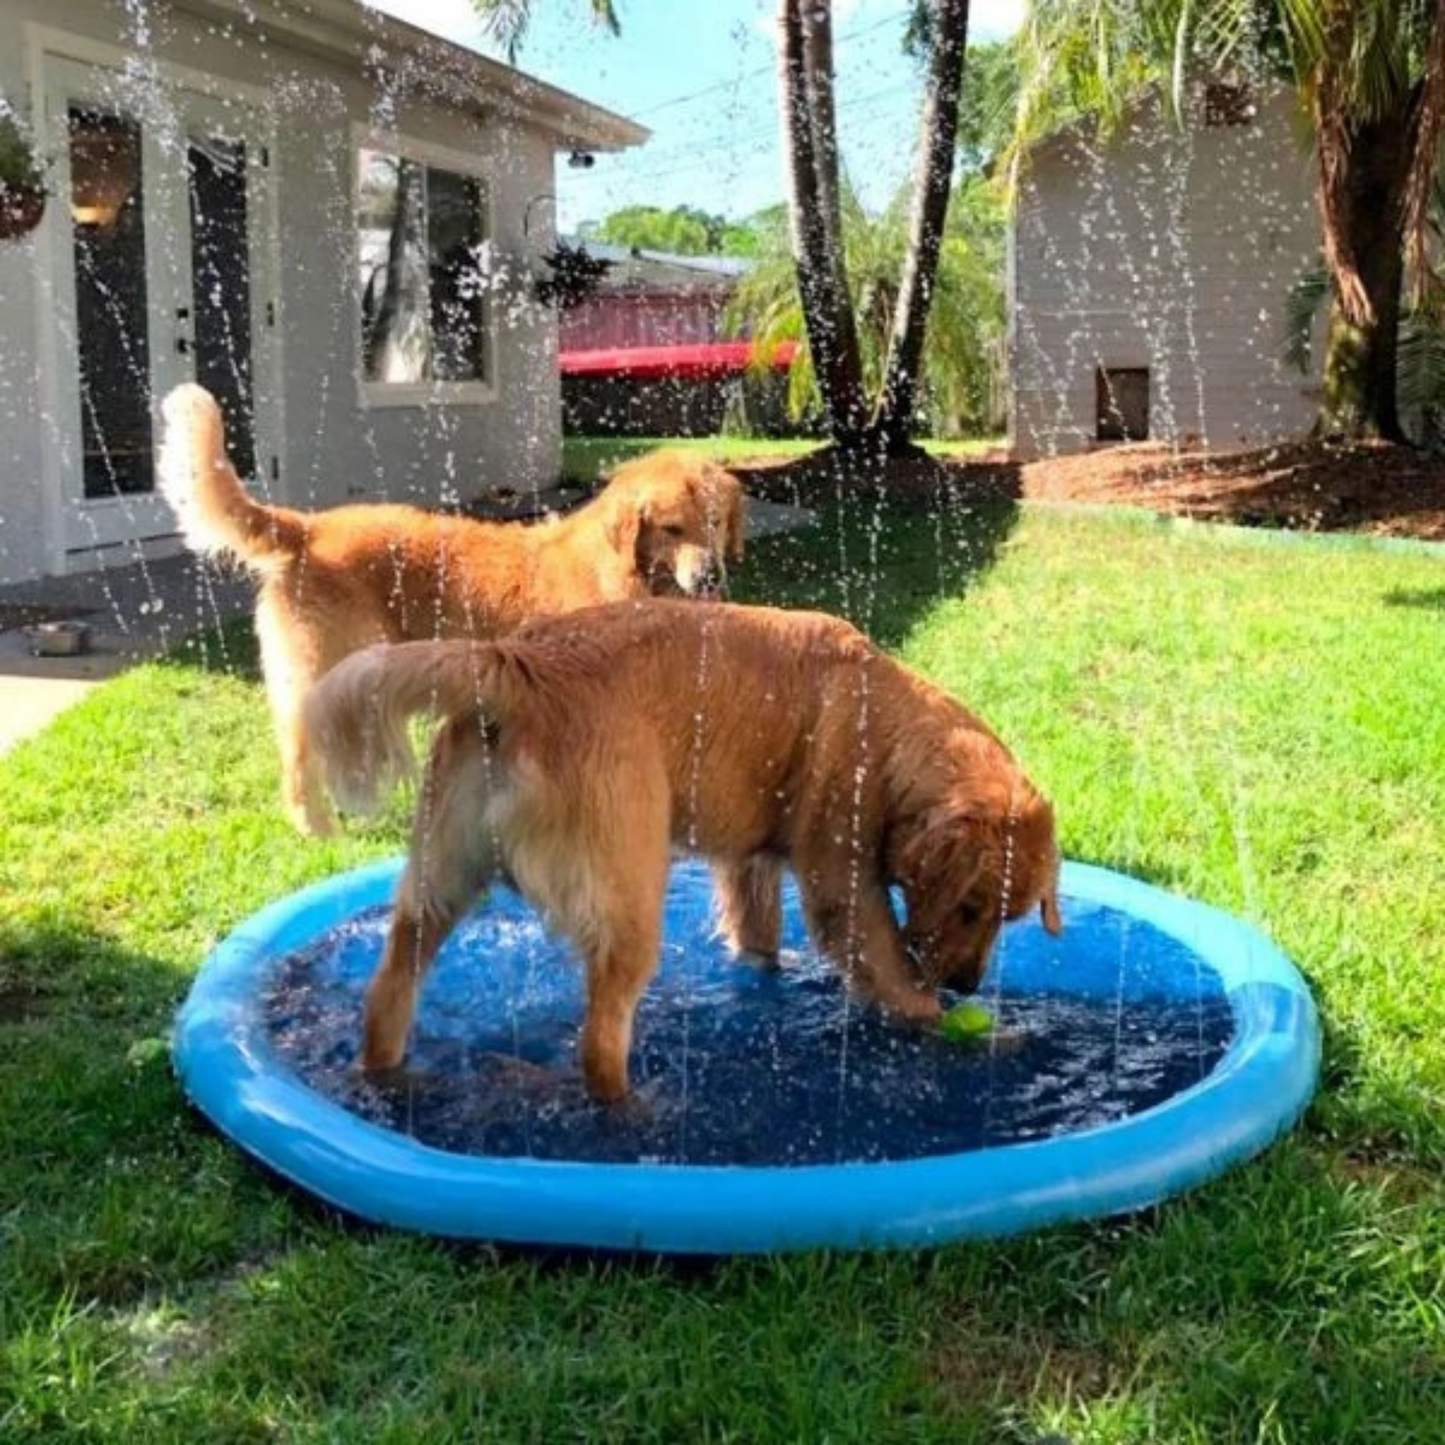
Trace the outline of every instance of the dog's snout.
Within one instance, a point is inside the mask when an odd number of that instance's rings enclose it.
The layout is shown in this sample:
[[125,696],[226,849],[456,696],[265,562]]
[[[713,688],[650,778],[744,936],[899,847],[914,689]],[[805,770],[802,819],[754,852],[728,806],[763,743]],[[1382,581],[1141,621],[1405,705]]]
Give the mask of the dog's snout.
[[725,595],[725,579],[720,573],[712,572],[700,577],[695,588],[695,596],[705,600],[722,600]]
[[726,596],[727,573],[721,559],[715,556],[708,556],[695,578],[693,590],[695,596],[709,600],[721,600]]

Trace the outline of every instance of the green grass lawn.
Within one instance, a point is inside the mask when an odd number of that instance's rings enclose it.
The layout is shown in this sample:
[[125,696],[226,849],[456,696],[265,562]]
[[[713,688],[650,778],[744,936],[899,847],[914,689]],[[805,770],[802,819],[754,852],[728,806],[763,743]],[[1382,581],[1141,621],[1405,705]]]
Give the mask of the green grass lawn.
[[1259,1159],[1180,1199],[1135,1217],[916,1254],[809,1256],[697,1266],[543,1257],[440,1244],[349,1224],[251,1167],[181,1103],[163,1047],[169,1021],[202,954],[251,910],[302,883],[398,846],[400,816],[336,843],[303,841],[281,820],[267,719],[253,678],[193,663],[144,667],[104,687],[0,768],[0,1440],[575,1441],[1034,1441],[1058,1432],[1077,1442],[1426,1442],[1443,1438],[1445,1379],[1445,557],[1312,544],[1269,546],[1225,533],[1039,509],[944,516],[902,515],[872,506],[753,548],[742,581],[749,597],[841,609],[990,719],[1057,803],[1065,849],[1242,913],[1295,957],[1315,988],[1327,1029],[1324,1088],[1303,1126]]

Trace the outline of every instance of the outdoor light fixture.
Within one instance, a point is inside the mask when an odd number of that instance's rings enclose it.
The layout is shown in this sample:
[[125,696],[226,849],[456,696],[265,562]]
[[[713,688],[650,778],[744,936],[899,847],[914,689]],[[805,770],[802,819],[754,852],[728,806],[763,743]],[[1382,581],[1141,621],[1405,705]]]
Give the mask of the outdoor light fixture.
[[103,131],[75,132],[71,139],[71,213],[76,225],[106,227],[113,224],[135,188],[137,179],[134,158],[126,152],[124,139]]
[[567,164],[570,168],[583,170],[593,168],[596,158],[593,153],[574,148],[569,156]]

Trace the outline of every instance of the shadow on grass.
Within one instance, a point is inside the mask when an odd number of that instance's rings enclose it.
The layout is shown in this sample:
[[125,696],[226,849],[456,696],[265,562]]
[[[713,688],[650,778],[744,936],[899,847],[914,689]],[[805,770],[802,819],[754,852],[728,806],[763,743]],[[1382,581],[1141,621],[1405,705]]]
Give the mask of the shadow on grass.
[[[900,497],[874,491],[828,495],[818,489],[809,493],[813,522],[796,530],[762,537],[750,544],[745,562],[733,574],[731,599],[741,603],[822,610],[846,617],[886,648],[900,645],[918,620],[942,600],[964,596],[991,567],[1019,519],[1018,503],[1003,496],[951,492],[945,488],[933,495]],[[251,620],[248,615],[191,636],[160,660],[161,665],[232,674],[245,680],[260,680],[259,654]]]
[[1383,600],[1386,606],[1401,608],[1410,608],[1445,613],[1445,588],[1426,588],[1416,589],[1396,588],[1383,593]]
[[222,624],[196,632],[156,660],[157,665],[200,671],[210,674],[227,673],[245,681],[259,681],[261,677],[259,649],[250,612]]
[[238,1156],[220,1147],[186,1105],[171,1070],[169,1036],[174,1012],[189,982],[183,970],[125,949],[86,929],[54,920],[0,929],[0,991],[24,1004],[0,1014],[0,1136],[6,1140],[7,1167],[0,1173],[0,1215],[5,1221],[5,1248],[0,1251],[0,1293],[16,1300],[67,1296],[119,1305],[154,1287],[174,1287],[235,1258],[262,1224],[261,1187]]
[[860,497],[815,501],[813,524],[798,530],[756,541],[733,585],[732,600],[780,607],[816,609],[846,617],[885,649],[900,646],[917,623],[942,601],[966,595],[997,561],[999,551],[1018,522],[1019,512],[1015,503],[995,500],[922,508],[886,498]]

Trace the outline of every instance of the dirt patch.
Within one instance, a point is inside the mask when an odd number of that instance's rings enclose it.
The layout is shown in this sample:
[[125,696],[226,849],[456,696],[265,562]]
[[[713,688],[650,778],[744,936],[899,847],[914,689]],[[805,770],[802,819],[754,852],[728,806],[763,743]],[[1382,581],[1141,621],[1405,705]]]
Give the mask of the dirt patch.
[[930,1371],[941,1390],[958,1406],[976,1407],[1013,1404],[1040,1396],[1053,1401],[1087,1401],[1102,1398],[1119,1388],[1122,1372],[1103,1354],[1079,1345],[1033,1340],[1028,1337],[1002,1337],[960,1328],[958,1342],[944,1345],[933,1354]]
[[[1316,532],[1345,532],[1445,541],[1445,455],[1423,453],[1387,443],[1337,443],[1306,441],[1232,452],[1176,451],[1153,444],[1125,445],[1019,465],[1000,454],[964,459],[916,457],[889,463],[882,482],[889,494],[923,502],[977,503],[1020,500],[1130,506],[1178,516],[1249,526]],[[734,468],[756,495],[808,505],[823,501],[858,483],[841,476],[836,460],[825,451],[786,461],[755,459]]]
[[1328,532],[1352,532],[1445,541],[1445,457],[1385,443],[1302,442],[1253,450],[1222,453],[1176,452],[1149,445],[1126,446],[1026,464],[1022,469],[1022,495],[1032,500],[1125,504],[1177,515],[1244,525]]
[[824,448],[800,457],[778,458],[757,457],[729,464],[751,495],[792,505],[812,507],[851,493],[886,491],[889,497],[933,505],[939,502],[1004,503],[1017,501],[1021,495],[1021,468],[1001,454],[963,460],[932,457],[921,453],[901,459],[890,459],[881,474],[842,466],[830,448]]
[[0,986],[0,1026],[20,1024],[45,1014],[49,1009],[49,1001],[45,995],[21,986]]

